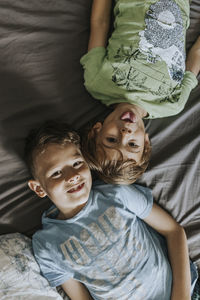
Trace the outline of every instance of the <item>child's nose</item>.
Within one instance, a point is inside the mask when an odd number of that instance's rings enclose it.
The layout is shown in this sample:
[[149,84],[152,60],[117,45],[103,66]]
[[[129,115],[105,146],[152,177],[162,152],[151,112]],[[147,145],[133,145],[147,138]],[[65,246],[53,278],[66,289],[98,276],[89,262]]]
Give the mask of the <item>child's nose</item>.
[[128,134],[126,133],[131,134],[132,132],[133,131],[129,128],[128,128],[122,127],[124,128],[120,128],[122,129],[120,130],[122,134]]
[[69,179],[65,180],[70,183],[75,184],[79,181],[80,177],[80,175],[79,174],[75,174],[73,175],[67,178]]

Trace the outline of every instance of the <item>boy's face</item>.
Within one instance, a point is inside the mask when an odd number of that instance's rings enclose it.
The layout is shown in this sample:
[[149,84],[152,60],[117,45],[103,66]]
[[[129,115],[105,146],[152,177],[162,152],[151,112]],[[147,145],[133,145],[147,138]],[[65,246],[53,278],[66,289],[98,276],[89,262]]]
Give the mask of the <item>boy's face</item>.
[[115,109],[104,121],[103,124],[99,122],[94,125],[93,129],[95,132],[97,137],[96,140],[97,152],[100,158],[102,152],[101,152],[100,148],[102,147],[106,154],[106,158],[109,160],[121,160],[119,149],[123,156],[123,160],[132,159],[139,163],[141,159],[144,149],[145,143],[149,143],[148,134],[145,133],[144,123],[142,119],[141,114],[133,105],[126,103],[120,103]]
[[46,146],[46,147],[42,153],[37,154],[34,163],[36,172],[35,178],[37,179],[29,181],[29,187],[40,197],[48,196],[61,212],[65,216],[70,217],[74,215],[73,212],[78,212],[86,203],[88,199],[92,183],[91,173],[88,166],[83,157],[78,147],[70,142],[66,145],[53,144],[53,143]]

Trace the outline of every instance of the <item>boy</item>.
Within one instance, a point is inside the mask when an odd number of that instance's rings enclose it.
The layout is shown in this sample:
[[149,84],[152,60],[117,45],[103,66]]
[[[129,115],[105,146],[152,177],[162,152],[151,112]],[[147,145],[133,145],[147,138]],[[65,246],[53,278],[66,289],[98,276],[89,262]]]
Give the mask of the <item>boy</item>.
[[113,33],[106,46],[112,0],[93,0],[91,19],[91,30],[88,49],[88,53],[82,57],[81,62],[84,68],[85,86],[92,96],[108,106],[115,104],[114,111],[102,122],[97,122],[84,140],[83,148],[85,156],[91,168],[95,170],[105,182],[131,184],[146,170],[149,160],[151,147],[143,123],[143,118],[160,118],[177,114],[183,109],[191,91],[198,83],[196,77],[200,69],[200,37],[190,51],[187,60],[185,73],[185,34],[189,24],[189,0],[159,0],[155,1],[121,0],[115,0],[114,14],[115,18]]
[[[33,235],[33,250],[42,272],[52,286],[61,285],[70,298],[77,300],[93,299],[164,300],[190,300],[191,279],[186,238],[183,228],[176,223],[164,210],[154,204],[150,190],[140,186],[124,186],[104,184],[98,181],[91,190],[92,180],[90,170],[80,151],[79,138],[76,133],[69,131],[65,124],[48,123],[37,130],[32,132],[27,139],[26,150],[26,159],[34,178],[28,182],[30,188],[41,198],[48,196],[54,204],[42,217],[43,228]],[[197,271],[193,269],[195,276]]]

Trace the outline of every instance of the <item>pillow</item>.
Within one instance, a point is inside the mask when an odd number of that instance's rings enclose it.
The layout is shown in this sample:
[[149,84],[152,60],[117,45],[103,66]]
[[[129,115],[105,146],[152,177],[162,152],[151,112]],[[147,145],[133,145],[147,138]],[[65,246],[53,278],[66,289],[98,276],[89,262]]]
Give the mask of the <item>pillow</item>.
[[46,279],[40,274],[40,270],[38,265],[33,255],[31,241],[32,240],[19,233],[10,234],[0,235],[0,299],[3,300],[30,300],[55,300],[70,299],[62,292],[62,296],[58,293],[56,289],[51,287]]

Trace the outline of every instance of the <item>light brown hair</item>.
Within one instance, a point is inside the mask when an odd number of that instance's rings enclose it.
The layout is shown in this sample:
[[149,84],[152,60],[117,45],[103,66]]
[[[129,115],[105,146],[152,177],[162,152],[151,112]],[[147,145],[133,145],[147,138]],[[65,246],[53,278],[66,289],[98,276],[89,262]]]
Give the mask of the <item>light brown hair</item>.
[[78,134],[74,131],[69,128],[68,124],[62,122],[54,121],[47,121],[37,128],[32,129],[26,139],[25,144],[24,154],[25,160],[30,171],[34,178],[35,177],[36,171],[34,166],[35,158],[37,154],[42,152],[49,144],[53,144],[66,145],[67,143],[71,143],[75,144],[80,149],[80,138]]
[[151,153],[151,147],[149,143],[145,143],[143,152],[140,163],[136,163],[134,159],[123,160],[123,155],[118,149],[120,156],[120,160],[109,160],[106,158],[106,154],[102,146],[98,145],[100,148],[100,152],[102,153],[101,157],[98,157],[96,143],[96,134],[92,135],[89,133],[83,138],[82,143],[82,152],[91,170],[95,172],[100,179],[107,183],[116,184],[132,184],[144,173],[148,166]]

